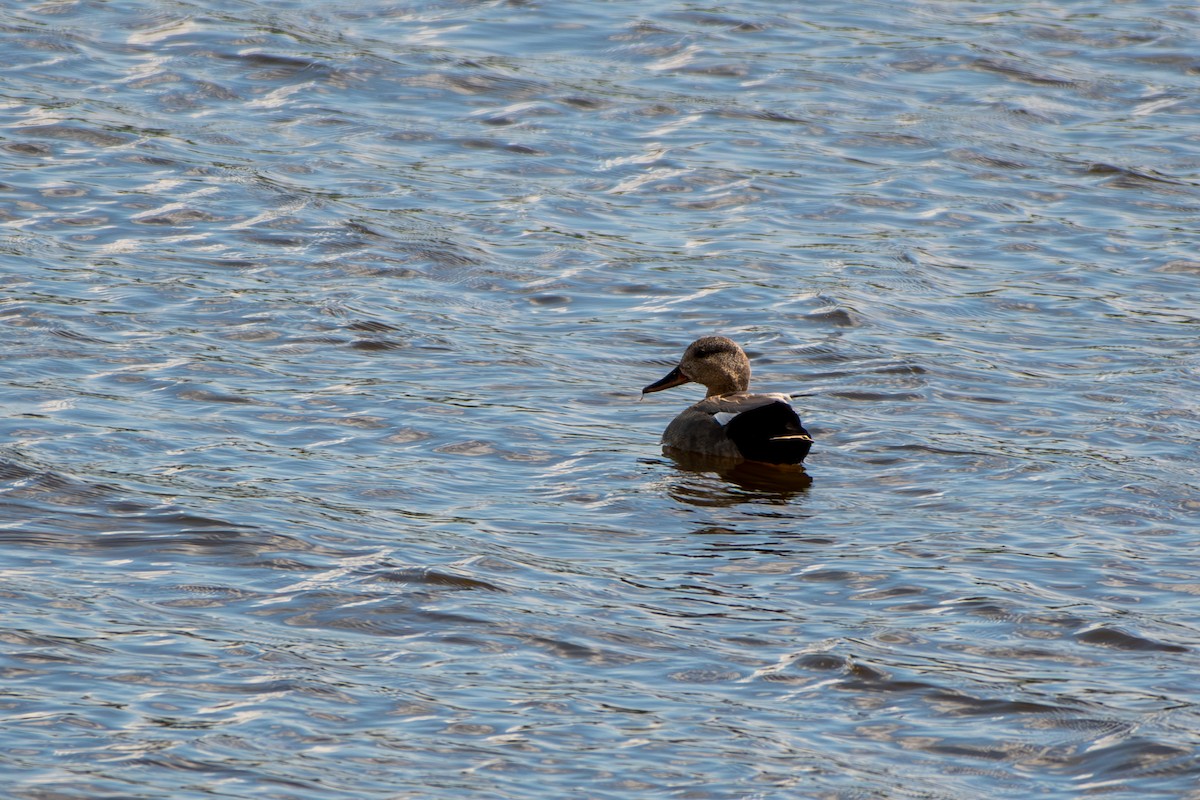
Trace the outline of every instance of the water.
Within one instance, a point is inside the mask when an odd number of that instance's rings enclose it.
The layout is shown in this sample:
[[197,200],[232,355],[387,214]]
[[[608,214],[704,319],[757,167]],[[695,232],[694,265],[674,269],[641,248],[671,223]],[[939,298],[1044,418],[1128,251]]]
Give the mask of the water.
[[[7,4],[0,146],[4,426],[0,449],[1,757],[8,798],[55,798],[857,798],[1200,797],[1197,402],[1198,22],[1192,4],[624,2],[499,3],[143,2]],[[706,470],[661,456],[656,438],[696,387],[637,398],[696,337],[716,332],[745,344],[761,389],[809,392],[801,413],[817,440],[803,480]]]

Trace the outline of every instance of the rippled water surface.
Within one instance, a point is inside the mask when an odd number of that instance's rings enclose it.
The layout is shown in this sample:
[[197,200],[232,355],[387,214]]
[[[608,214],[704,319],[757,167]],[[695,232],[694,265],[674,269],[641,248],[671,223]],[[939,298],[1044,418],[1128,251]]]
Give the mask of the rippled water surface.
[[[1200,12],[1192,3],[874,2],[401,2],[71,0],[4,4],[0,131],[0,351],[4,380],[0,475],[0,756],[8,798],[689,798],[1200,798],[1200,482],[1197,335],[1200,331]],[[804,476],[716,471],[663,456],[657,440],[668,419],[698,397],[695,385],[638,398],[696,336],[731,335],[751,353],[758,388],[796,393],[816,442]]]

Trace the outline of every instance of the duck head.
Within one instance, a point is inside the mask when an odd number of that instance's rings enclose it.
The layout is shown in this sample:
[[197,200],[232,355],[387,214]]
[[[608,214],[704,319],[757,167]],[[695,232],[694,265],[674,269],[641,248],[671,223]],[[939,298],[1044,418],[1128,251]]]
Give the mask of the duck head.
[[700,383],[707,388],[707,397],[748,391],[750,376],[750,362],[740,346],[728,338],[719,336],[709,336],[694,341],[686,350],[679,364],[661,379],[647,386],[642,390],[643,394],[658,391],[691,382]]

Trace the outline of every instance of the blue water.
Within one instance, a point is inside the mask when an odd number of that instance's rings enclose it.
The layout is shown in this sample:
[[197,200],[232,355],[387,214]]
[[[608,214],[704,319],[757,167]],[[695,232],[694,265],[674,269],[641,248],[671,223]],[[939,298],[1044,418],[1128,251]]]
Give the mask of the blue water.
[[[8,4],[0,22],[0,364],[4,380],[0,467],[0,754],[6,798],[99,798],[642,798],[646,799],[1200,797],[1200,586],[1197,235],[1200,210],[1200,12],[1191,4],[628,2],[55,2]],[[699,397],[695,385],[638,399],[696,337],[717,333],[739,340],[752,358],[755,388],[793,392],[816,443],[802,477],[723,471],[663,456],[657,440],[670,418]]]

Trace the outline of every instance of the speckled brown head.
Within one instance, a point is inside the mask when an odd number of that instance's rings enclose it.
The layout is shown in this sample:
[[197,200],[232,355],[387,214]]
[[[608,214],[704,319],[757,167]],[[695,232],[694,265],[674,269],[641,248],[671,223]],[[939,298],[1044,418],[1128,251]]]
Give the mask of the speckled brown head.
[[738,344],[725,337],[709,336],[694,341],[686,350],[678,366],[660,380],[647,386],[642,390],[643,394],[658,391],[691,382],[700,383],[707,388],[707,397],[748,391],[750,377],[750,366],[748,358]]

